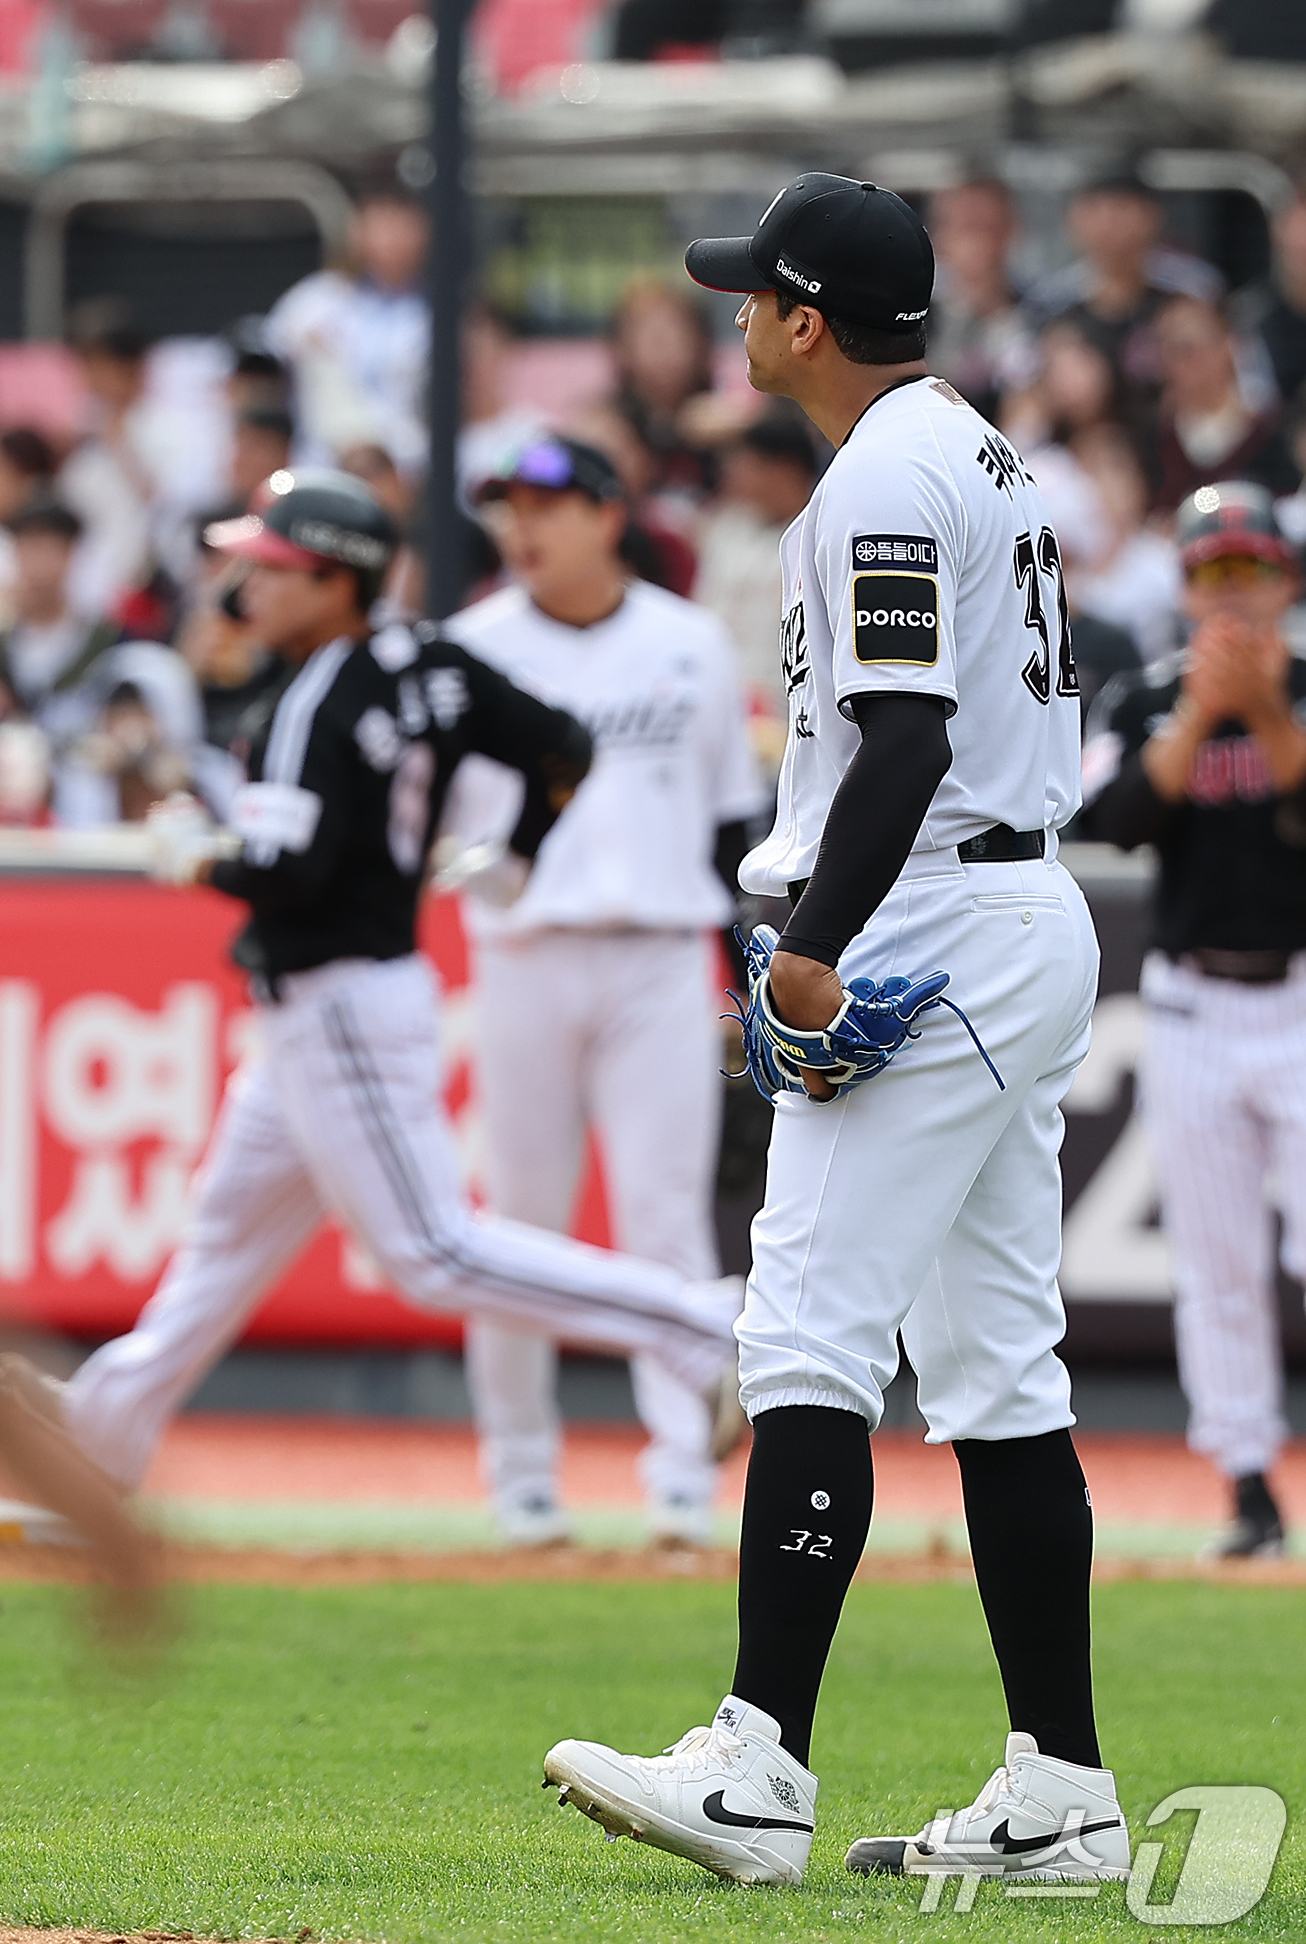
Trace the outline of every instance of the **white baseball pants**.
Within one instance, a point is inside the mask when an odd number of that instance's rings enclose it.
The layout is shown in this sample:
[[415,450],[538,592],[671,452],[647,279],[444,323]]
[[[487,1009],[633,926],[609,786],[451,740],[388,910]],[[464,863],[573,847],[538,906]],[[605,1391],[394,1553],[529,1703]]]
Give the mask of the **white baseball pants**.
[[1140,1097],[1158,1174],[1163,1218],[1173,1252],[1176,1342],[1180,1379],[1190,1408],[1189,1443],[1232,1478],[1267,1470],[1288,1433],[1282,1411],[1282,1356],[1276,1299],[1271,1180],[1283,1221],[1283,1257],[1290,1274],[1306,1278],[1306,954],[1298,955],[1286,983],[1259,987],[1211,978],[1157,954],[1148,957],[1142,983],[1147,1021]]
[[[564,1233],[572,1218],[590,1127],[601,1141],[612,1226],[618,1246],[700,1282],[718,1274],[711,1204],[722,1099],[711,940],[701,933],[556,931],[480,946],[477,963],[477,1071],[486,1137],[485,1188],[496,1212]],[[560,1431],[556,1401],[556,1350],[552,1341],[482,1316],[469,1324],[467,1366],[487,1483],[498,1506],[507,1513],[533,1501],[556,1501]],[[648,1355],[631,1360],[636,1406],[651,1438],[640,1467],[650,1499],[707,1506],[714,1493],[710,1413],[702,1395]]]
[[70,1430],[87,1451],[125,1484],[139,1483],[166,1422],[242,1328],[260,1298],[332,1211],[360,1238],[395,1287],[421,1309],[474,1310],[619,1354],[656,1356],[684,1383],[706,1388],[720,1374],[730,1349],[729,1327],[711,1292],[692,1289],[670,1269],[471,1212],[462,1200],[450,1133],[439,1102],[438,1026],[433,975],[425,960],[413,956],[388,962],[343,961],[283,980],[283,1003],[261,1009],[262,1054],[234,1077],[196,1181],[183,1242],[132,1332],[94,1352],[66,1387]]
[[1060,1255],[1062,1100],[1088,1044],[1099,956],[1090,915],[1075,880],[1056,862],[959,864],[953,852],[913,855],[894,889],[839,964],[842,978],[949,971],[948,995],[966,1010],[1006,1084],[1001,1092],[958,1019],[943,1009],[927,1013],[891,1067],[826,1105],[785,1094],[777,1103],[764,1206],[753,1226],[754,1265],[740,1322],[742,1394],[750,1416],[781,1405],[814,1404],[860,1411],[874,1430],[881,1418],[884,1388],[896,1372],[899,1328],[916,1375],[930,1442],[1036,1436],[1073,1424],[1068,1373],[1055,1351],[1065,1327],[1056,1279]]

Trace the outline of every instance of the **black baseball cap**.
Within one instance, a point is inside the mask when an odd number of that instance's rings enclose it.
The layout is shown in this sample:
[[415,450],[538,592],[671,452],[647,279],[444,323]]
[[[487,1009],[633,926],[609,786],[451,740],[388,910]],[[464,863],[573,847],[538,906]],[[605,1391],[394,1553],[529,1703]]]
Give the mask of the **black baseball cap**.
[[1184,501],[1176,513],[1175,538],[1186,571],[1215,558],[1231,555],[1259,558],[1290,572],[1298,571],[1298,560],[1278,520],[1272,496],[1264,487],[1250,481],[1230,480],[1200,487]]
[[384,574],[401,541],[397,528],[369,487],[355,476],[332,469],[309,468],[274,472],[254,493],[248,513],[211,524],[204,530],[204,544],[210,549],[253,562],[282,567],[312,570],[336,561],[370,574]]
[[596,447],[560,436],[549,436],[525,446],[493,476],[484,482],[476,497],[482,502],[502,499],[513,484],[524,484],[556,491],[577,490],[601,504],[621,501],[625,496],[620,478],[610,458]]
[[684,258],[690,277],[706,288],[740,293],[785,289],[828,316],[891,333],[906,334],[916,331],[928,311],[934,280],[934,257],[927,230],[910,206],[893,192],[837,175],[814,171],[801,174],[772,201],[751,237],[704,239],[692,242]]

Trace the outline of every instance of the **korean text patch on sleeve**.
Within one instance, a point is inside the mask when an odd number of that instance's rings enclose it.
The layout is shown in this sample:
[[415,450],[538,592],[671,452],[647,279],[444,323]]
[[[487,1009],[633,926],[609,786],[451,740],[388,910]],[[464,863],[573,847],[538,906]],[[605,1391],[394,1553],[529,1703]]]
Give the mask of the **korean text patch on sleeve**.
[[936,665],[939,655],[939,593],[937,544],[927,536],[874,534],[854,537],[852,588],[854,653],[859,664],[906,663],[925,667]]
[[936,573],[938,569],[938,550],[936,541],[929,536],[893,534],[866,534],[854,536],[852,543],[852,564],[854,572],[867,567],[888,568],[894,567]]

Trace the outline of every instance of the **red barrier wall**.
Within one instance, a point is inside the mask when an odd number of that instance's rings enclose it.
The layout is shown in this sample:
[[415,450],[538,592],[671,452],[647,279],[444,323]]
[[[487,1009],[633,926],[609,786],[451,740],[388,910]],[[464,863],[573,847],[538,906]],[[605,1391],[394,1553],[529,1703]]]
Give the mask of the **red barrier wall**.
[[[104,1337],[130,1326],[177,1240],[188,1180],[208,1138],[226,1077],[239,1059],[253,1021],[243,979],[225,957],[241,911],[215,893],[181,893],[144,883],[10,880],[0,888],[0,1306],[45,1326],[81,1336]],[[405,1344],[457,1341],[457,1322],[412,1311],[393,1298],[353,1244],[334,1229],[317,1238],[258,1312],[246,1339],[334,1343]],[[447,1096],[470,1172],[474,1172],[476,1118],[465,1045],[468,960],[457,908],[450,900],[430,900],[422,913],[422,943],[439,968],[446,993]],[[591,1239],[607,1240],[592,1182],[579,1224]]]

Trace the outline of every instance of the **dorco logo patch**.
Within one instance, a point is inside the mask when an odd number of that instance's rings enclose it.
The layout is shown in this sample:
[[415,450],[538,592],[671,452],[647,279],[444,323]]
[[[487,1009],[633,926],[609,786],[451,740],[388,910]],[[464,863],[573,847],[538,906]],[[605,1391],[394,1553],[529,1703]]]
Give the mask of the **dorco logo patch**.
[[922,573],[872,572],[854,575],[852,588],[855,655],[861,663],[895,662],[931,666],[938,661],[938,624],[939,590],[936,577]]

